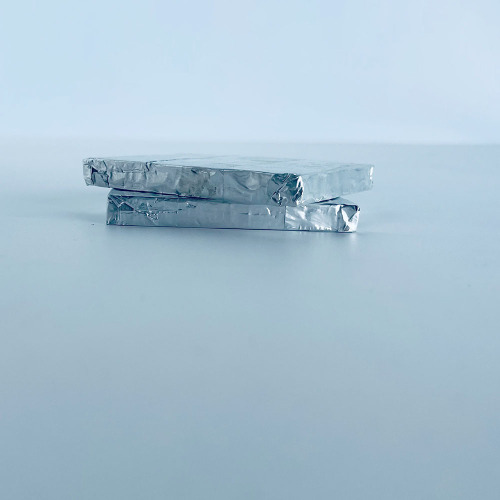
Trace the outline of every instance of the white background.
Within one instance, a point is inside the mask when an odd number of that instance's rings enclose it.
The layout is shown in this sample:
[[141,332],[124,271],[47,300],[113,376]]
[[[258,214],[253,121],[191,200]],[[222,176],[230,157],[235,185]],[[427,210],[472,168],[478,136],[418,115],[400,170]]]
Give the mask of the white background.
[[[500,138],[498,1],[361,1],[49,2],[2,2],[0,18],[0,498],[11,500],[206,500],[367,500],[499,500],[500,437],[499,232],[500,146]],[[86,156],[176,153],[180,152],[257,155],[375,163],[374,190],[351,196],[361,207],[359,230],[355,234],[123,227],[105,226],[106,190],[84,186],[81,161]]]
[[500,3],[496,0],[382,0],[378,1],[272,0],[95,1],[3,1],[0,17],[0,134],[31,134],[109,137],[159,138],[169,140],[382,142],[456,142],[491,143],[500,140],[500,29]]

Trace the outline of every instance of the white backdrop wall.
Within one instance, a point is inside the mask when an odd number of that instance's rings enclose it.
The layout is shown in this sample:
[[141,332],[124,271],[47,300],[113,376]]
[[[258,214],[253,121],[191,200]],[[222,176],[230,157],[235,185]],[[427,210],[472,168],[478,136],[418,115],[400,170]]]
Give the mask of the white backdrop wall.
[[124,137],[187,140],[401,142],[498,142],[500,138],[500,4],[499,0],[390,0],[368,1],[278,0],[88,1],[4,1],[0,12],[0,135],[34,135]]

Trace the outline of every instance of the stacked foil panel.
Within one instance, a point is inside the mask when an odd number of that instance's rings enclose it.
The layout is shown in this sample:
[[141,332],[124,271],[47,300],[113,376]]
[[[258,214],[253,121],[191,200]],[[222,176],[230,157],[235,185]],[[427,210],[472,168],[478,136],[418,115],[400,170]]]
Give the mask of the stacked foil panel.
[[373,166],[272,158],[251,158],[241,157],[188,155],[180,156],[119,158],[90,158],[83,161],[84,178],[88,185],[112,188],[108,197],[107,224],[116,225],[193,227],[353,232],[357,229],[359,206],[340,197],[372,188]]

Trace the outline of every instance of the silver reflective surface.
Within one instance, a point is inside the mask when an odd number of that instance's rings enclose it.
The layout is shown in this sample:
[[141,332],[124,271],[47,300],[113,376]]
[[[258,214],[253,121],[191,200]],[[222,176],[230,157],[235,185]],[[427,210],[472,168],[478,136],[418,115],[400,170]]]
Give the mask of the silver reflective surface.
[[294,207],[290,206],[240,204],[189,198],[183,198],[172,195],[160,195],[118,190],[111,190],[108,197],[107,223],[111,225],[138,226],[159,226],[258,229],[351,232],[356,231],[359,214],[359,207],[350,201],[340,198],[328,201]]
[[293,206],[327,200],[348,194],[372,189],[373,165],[353,164],[274,158],[254,158],[250,157],[190,155],[185,157],[169,156],[114,158],[89,158],[83,161],[83,173],[87,185],[208,199],[227,202],[284,206]]

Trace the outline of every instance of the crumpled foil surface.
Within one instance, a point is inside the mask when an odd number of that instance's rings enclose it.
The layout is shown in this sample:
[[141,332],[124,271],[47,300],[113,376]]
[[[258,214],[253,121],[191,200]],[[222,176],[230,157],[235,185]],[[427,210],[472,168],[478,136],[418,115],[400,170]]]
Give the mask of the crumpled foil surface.
[[83,161],[83,170],[85,181],[89,185],[135,191],[149,192],[237,203],[258,204],[284,206],[294,206],[328,200],[348,194],[372,189],[373,165],[345,164],[327,162],[273,158],[252,158],[244,157],[191,155],[184,156],[145,157],[125,158],[89,158]]
[[359,215],[359,207],[350,201],[340,198],[308,205],[294,206],[279,206],[275,204],[241,204],[191,198],[184,198],[173,195],[161,195],[112,189],[108,196],[107,224],[126,226],[157,226],[254,229],[320,231],[343,232],[354,232],[357,227]]

